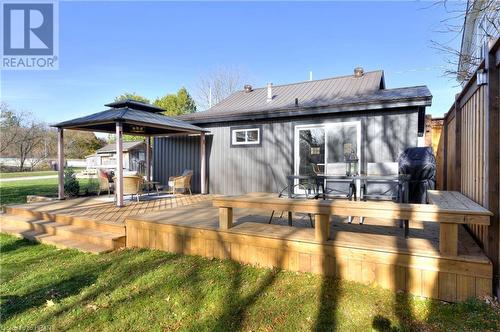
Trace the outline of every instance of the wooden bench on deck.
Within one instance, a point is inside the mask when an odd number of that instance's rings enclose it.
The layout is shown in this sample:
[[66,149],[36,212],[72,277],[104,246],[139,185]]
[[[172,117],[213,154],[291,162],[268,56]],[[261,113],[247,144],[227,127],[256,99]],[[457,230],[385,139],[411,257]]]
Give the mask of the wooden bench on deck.
[[369,217],[394,220],[398,219],[427,222],[438,222],[440,226],[439,250],[442,255],[457,256],[458,250],[458,224],[470,224],[489,225],[492,213],[458,192],[434,191],[428,191],[429,204],[418,204],[398,203],[386,201],[351,201],[340,199],[324,200],[278,198],[275,194],[261,193],[251,193],[246,195],[215,197],[212,205],[219,208],[219,229],[226,230],[233,226],[233,208],[244,208],[268,210],[286,211],[313,214],[315,221],[315,240],[320,243],[328,241],[330,237],[330,215],[346,216]]
[[455,221],[449,222],[441,221],[440,226],[440,233],[439,237],[440,249],[441,254],[445,254],[455,256],[457,255],[458,237],[458,224],[469,224],[490,225],[490,220],[491,212],[462,194],[455,191],[448,191],[428,190],[427,195],[428,205],[435,206],[444,211],[454,211],[457,213]]

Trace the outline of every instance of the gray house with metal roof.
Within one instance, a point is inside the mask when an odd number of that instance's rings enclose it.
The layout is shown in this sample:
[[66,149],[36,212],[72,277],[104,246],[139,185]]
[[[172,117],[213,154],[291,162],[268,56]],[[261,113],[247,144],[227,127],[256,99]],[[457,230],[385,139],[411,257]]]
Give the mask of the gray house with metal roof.
[[[257,191],[278,192],[286,186],[286,176],[292,174],[309,174],[313,172],[336,173],[345,169],[345,156],[354,154],[358,158],[361,173],[365,173],[370,165],[394,163],[405,148],[417,145],[418,137],[424,134],[425,107],[431,105],[432,95],[426,86],[386,89],[383,71],[363,72],[362,68],[356,68],[354,75],[275,86],[269,83],[267,87],[254,89],[248,85],[241,91],[236,92],[208,110],[180,116],[179,119],[208,130],[206,154],[208,191],[215,194],[238,194]],[[196,137],[172,137],[155,137],[153,164],[154,180],[166,183],[169,176],[179,174],[185,169],[195,170],[194,178],[199,180],[200,160],[200,144]],[[194,180],[193,185],[195,191],[200,191],[199,181]]]

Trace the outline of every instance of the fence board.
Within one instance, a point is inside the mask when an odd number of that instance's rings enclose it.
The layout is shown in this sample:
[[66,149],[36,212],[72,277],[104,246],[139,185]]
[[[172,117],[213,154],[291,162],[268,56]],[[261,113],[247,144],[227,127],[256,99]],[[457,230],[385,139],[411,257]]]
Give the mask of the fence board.
[[[493,60],[499,57],[500,47],[500,42],[498,38],[490,47],[489,51],[479,68],[487,70],[487,82],[483,85],[477,85],[475,74],[457,97],[449,112],[445,116],[443,122],[443,132],[445,145],[442,151],[443,156],[438,161],[438,169],[443,169],[444,189],[449,190],[457,190],[494,213],[490,226],[476,225],[468,225],[467,228],[494,264],[494,280],[495,288],[500,289],[498,282],[499,268],[499,236],[499,190],[499,152],[500,148],[499,133],[499,65]],[[472,289],[464,288],[464,292],[470,293]]]

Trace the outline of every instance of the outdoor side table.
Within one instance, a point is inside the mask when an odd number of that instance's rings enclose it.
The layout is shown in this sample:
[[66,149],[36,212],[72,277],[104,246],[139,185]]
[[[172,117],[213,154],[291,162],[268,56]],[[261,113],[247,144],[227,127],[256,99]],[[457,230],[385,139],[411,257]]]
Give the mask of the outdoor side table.
[[159,188],[160,182],[154,181],[145,181],[144,183],[148,192],[148,197],[152,190],[155,190],[157,194],[158,197],[159,195]]

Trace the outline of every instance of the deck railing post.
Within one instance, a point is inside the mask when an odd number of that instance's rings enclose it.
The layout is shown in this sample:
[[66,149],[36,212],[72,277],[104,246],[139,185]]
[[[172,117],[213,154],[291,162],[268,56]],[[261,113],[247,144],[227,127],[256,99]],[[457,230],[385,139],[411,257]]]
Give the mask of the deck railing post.
[[316,214],[315,217],[315,240],[318,242],[325,242],[329,240],[330,236],[330,223],[329,225],[330,216],[326,214]]
[[458,256],[458,224],[450,223],[440,223],[439,238],[439,250],[442,255],[454,256]]
[[220,207],[219,210],[219,228],[222,230],[226,230],[232,227],[233,225],[233,212],[232,208],[224,207]]
[[64,187],[64,137],[63,128],[58,128],[58,183],[58,198],[61,200],[65,198]]
[[116,206],[120,207],[124,206],[123,193],[123,142],[122,144],[123,136],[123,127],[121,122],[116,122],[116,163],[117,161],[116,168],[116,182],[115,184]]

